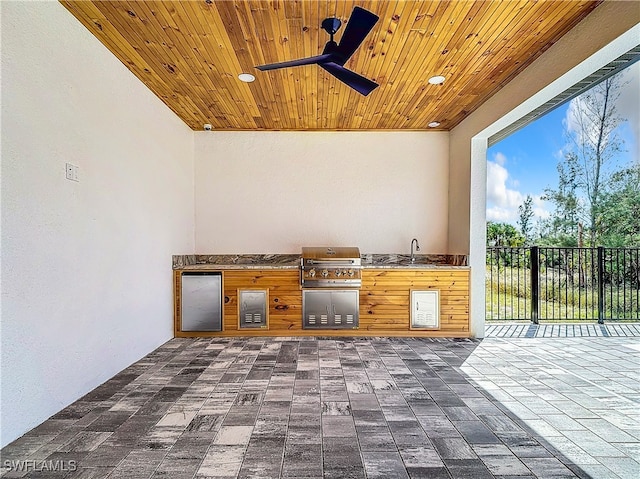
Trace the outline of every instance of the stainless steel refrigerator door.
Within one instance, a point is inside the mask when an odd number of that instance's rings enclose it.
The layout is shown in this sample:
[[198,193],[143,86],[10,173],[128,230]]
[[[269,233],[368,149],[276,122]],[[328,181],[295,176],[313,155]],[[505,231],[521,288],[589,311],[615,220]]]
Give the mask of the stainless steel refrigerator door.
[[181,313],[181,331],[222,331],[222,274],[209,272],[184,272],[182,276]]

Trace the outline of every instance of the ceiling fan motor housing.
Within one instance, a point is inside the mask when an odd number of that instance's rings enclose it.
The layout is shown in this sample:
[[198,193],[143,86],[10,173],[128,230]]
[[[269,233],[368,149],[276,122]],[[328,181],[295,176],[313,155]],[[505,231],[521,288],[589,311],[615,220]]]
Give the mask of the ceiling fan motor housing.
[[333,41],[333,36],[339,29],[341,25],[341,21],[337,18],[327,18],[322,21],[321,28],[331,35]]

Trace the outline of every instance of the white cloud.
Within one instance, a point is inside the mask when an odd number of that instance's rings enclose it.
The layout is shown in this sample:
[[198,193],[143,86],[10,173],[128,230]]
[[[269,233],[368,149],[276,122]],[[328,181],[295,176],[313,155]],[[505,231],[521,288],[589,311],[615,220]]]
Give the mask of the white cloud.
[[[580,95],[569,102],[564,121],[564,125],[570,136],[575,139],[577,144],[589,143],[593,143],[597,142],[597,126],[589,115],[585,113],[587,103],[584,96]],[[569,149],[572,147],[568,145]]]
[[518,217],[514,218],[513,211],[502,208],[496,207],[488,207],[486,213],[487,217],[487,221],[490,221],[498,223],[512,223],[515,227],[517,218]]
[[520,192],[507,187],[507,183],[509,179],[509,174],[507,169],[502,165],[490,160],[487,165],[487,199],[498,206],[505,207],[521,204],[524,198]]
[[[511,188],[507,185],[514,185],[518,187],[519,183],[510,179],[509,173],[506,167],[507,159],[503,153],[496,153],[494,161],[487,161],[487,221],[510,223],[517,226],[518,215],[518,207],[523,204],[526,195],[517,190]],[[534,215],[538,218],[545,218],[550,215],[546,207],[546,203],[542,200],[540,195],[531,195],[533,199],[533,207]]]
[[559,149],[553,153],[553,157],[558,161],[564,159],[566,153],[564,147]]
[[623,80],[626,84],[624,87],[616,106],[621,117],[627,119],[629,129],[633,136],[626,146],[630,151],[634,152],[633,156],[640,162],[640,61],[636,63],[624,70]]
[[502,153],[501,152],[497,152],[494,156],[494,163],[496,163],[499,165],[504,166],[507,160],[506,156]]

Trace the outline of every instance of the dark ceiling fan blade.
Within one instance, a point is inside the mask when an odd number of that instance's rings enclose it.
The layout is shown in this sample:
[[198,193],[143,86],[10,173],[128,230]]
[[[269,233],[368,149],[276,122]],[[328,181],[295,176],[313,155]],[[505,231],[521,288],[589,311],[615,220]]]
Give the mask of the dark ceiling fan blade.
[[339,65],[344,65],[357,49],[377,22],[380,17],[360,7],[356,6],[353,11],[342,36],[336,52],[340,57]]
[[354,53],[364,40],[378,20],[378,16],[360,7],[355,7],[347,24],[339,45],[332,39],[334,34],[340,26],[340,20],[336,18],[328,18],[323,21],[322,26],[332,37],[326,44],[322,55],[283,62],[257,66],[257,70],[265,71],[304,65],[316,64],[361,94],[366,96],[380,85],[348,69],[343,66]]
[[325,54],[317,56],[283,62],[264,65],[254,67],[262,71],[265,71],[283,68],[297,66],[312,64],[317,64],[323,62],[330,61],[334,58],[334,54]]
[[338,79],[363,95],[366,96],[377,87],[380,85],[352,71],[347,69],[340,65],[332,62],[325,62],[318,65],[327,71]]

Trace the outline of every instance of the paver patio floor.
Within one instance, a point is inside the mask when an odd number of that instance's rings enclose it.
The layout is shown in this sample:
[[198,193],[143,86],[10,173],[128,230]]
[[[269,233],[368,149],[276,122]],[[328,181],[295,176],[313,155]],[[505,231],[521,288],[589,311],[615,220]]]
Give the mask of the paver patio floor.
[[640,337],[598,336],[592,337],[489,337],[483,340],[356,338],[211,338],[171,340],[2,450],[3,477],[200,479],[217,478],[527,478],[640,478]]

